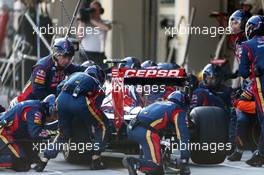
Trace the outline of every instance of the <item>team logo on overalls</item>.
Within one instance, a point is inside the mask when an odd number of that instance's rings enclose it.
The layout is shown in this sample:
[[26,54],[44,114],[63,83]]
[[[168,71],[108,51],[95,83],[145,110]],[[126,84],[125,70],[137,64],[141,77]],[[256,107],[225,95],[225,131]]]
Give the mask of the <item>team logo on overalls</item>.
[[40,70],[37,71],[36,76],[34,82],[38,84],[44,85],[45,83],[46,72],[45,71],[40,69]]
[[36,112],[34,115],[34,123],[38,125],[41,125],[42,121],[42,114],[40,112]]

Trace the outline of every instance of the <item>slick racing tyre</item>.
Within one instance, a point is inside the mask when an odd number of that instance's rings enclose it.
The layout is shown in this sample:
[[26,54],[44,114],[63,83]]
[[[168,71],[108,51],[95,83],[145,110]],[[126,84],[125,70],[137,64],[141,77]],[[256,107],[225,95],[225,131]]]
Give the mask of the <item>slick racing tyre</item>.
[[203,106],[201,107],[197,107],[192,110],[190,114],[191,121],[195,124],[191,135],[191,158],[194,163],[201,164],[217,164],[221,163],[225,160],[226,156],[226,151],[231,148],[231,144],[227,144],[228,138],[228,117],[226,113],[222,108],[216,107]]

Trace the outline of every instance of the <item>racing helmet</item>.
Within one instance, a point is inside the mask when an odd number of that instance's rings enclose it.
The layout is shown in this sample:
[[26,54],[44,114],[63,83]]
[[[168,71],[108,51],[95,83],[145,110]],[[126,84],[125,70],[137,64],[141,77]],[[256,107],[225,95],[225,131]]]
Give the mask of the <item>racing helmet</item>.
[[136,58],[134,57],[127,57],[122,60],[123,61],[126,63],[120,63],[118,67],[121,68],[127,68],[136,69],[140,69],[141,67],[140,61]]
[[189,85],[191,86],[192,90],[196,89],[198,87],[199,81],[197,77],[193,74],[188,74],[188,76],[187,80]]
[[72,57],[74,56],[74,52],[75,52],[73,43],[68,39],[66,38],[57,38],[54,43],[52,47],[53,55],[55,57],[59,56],[59,55]]
[[47,116],[51,116],[55,110],[55,102],[56,98],[54,94],[50,94],[52,95],[49,95],[42,101],[44,104],[46,108],[45,112]]
[[174,69],[179,69],[180,67],[178,64],[174,63],[158,63],[157,65],[157,69],[169,70]]
[[151,60],[148,60],[144,61],[141,65],[141,67],[144,69],[148,69],[146,68],[157,66],[157,64],[153,61]]
[[246,24],[246,28],[245,30],[246,36],[248,40],[253,38],[254,36],[259,35],[263,36],[264,34],[264,17],[260,15],[256,15],[254,16],[253,16],[248,20]]
[[245,31],[245,27],[247,20],[251,17],[251,13],[244,11],[241,9],[239,10],[237,10],[230,16],[229,21],[229,27],[231,30],[233,34],[237,34]]
[[101,67],[97,65],[92,65],[94,66],[89,66],[84,72],[91,76],[95,78],[102,84],[104,84],[106,77],[105,73],[104,72]]
[[222,82],[223,78],[222,75],[223,75],[220,67],[216,65],[211,64],[207,64],[204,68],[202,72],[202,77],[203,81],[206,86],[214,88],[215,87],[219,86]]
[[178,90],[177,90],[173,92],[167,97],[167,100],[175,103],[185,104],[186,102],[186,98],[184,93]]

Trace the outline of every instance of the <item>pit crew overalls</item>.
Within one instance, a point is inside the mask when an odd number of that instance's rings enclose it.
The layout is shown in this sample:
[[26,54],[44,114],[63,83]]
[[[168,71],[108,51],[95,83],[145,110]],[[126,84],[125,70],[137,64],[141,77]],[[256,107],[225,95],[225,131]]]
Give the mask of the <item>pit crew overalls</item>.
[[84,71],[86,67],[78,66],[79,65],[70,64],[67,68],[63,69],[59,69],[56,65],[56,63],[53,59],[51,54],[48,56],[43,58],[38,61],[33,67],[33,71],[29,80],[23,91],[18,97],[18,102],[31,99],[37,99],[41,100],[45,98],[46,96],[50,94],[55,94],[56,96],[56,89],[58,85],[65,77],[65,75],[72,74],[73,72],[77,72]]
[[230,88],[224,86],[220,87],[217,89],[210,89],[208,88],[201,82],[197,89],[194,90],[191,102],[191,108],[193,108],[199,106],[216,106],[220,107],[225,110],[229,113],[229,108],[231,105],[231,99],[230,97],[232,92]]
[[[136,142],[142,146],[144,158],[140,160],[139,170],[143,172],[154,171],[162,171],[161,149],[159,131],[160,131],[171,126],[175,126],[177,138],[178,138],[179,142],[178,144],[183,144],[187,145],[190,137],[187,126],[186,110],[180,105],[176,103],[168,101],[169,102],[156,102],[153,104],[148,106],[141,111],[135,119],[131,121],[128,127],[128,138]],[[181,150],[181,159],[189,159],[189,150]]]
[[39,100],[30,100],[18,104],[1,116],[0,143],[0,167],[11,167],[15,165],[16,160],[20,159],[24,161],[29,167],[31,163],[35,162],[39,159],[37,154],[38,152],[37,148],[33,151],[33,142],[47,137],[47,132],[44,128],[44,125],[46,118],[43,111],[44,109]]
[[264,85],[264,49],[264,37],[262,36],[256,36],[250,40],[243,42],[241,48],[240,53],[240,57],[239,74],[245,79],[249,77],[253,80],[252,85],[252,89],[255,97],[256,103],[257,114],[258,118],[261,128],[261,133],[259,141],[258,149],[263,155],[264,151],[264,116],[263,112],[264,108],[264,95],[263,97],[264,89],[263,91]]
[[[87,137],[91,136],[91,134],[95,137],[94,143],[98,143],[99,150],[93,150],[93,155],[99,155],[104,150],[104,146],[107,138],[108,130],[108,120],[105,115],[101,110],[101,105],[105,95],[103,90],[100,84],[96,79],[91,76],[83,72],[79,72],[74,74],[69,78],[62,88],[62,91],[59,95],[57,101],[57,105],[59,117],[59,133],[55,139],[54,144],[67,142],[71,135],[72,127],[79,127],[77,126],[72,126],[72,122],[75,117],[82,120],[87,128]],[[59,152],[59,151],[63,149],[61,146],[59,149],[48,149],[44,151],[44,157],[49,158],[47,159],[55,158]],[[94,126],[96,132],[91,133],[90,130],[91,126]]]
[[236,145],[238,148],[239,149],[243,149],[245,145],[245,143],[248,143],[250,139],[250,131],[249,129],[251,124],[255,124],[254,123],[256,120],[256,104],[255,102],[251,84],[248,84],[243,91],[239,99],[236,101],[234,106],[236,109],[237,122],[236,127]]

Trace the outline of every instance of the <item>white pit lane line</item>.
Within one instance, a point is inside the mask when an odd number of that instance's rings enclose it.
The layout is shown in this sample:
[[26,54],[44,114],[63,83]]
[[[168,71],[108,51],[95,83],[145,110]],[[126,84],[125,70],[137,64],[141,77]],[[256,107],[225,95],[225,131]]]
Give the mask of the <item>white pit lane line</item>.
[[[250,170],[250,171],[255,170],[259,170],[262,168],[260,167],[258,168],[254,167],[250,167],[248,164],[248,167],[245,167],[237,165],[232,165],[225,163],[221,163],[223,164],[219,164],[225,166],[226,167],[239,169],[246,170]],[[243,163],[245,163],[244,161]]]
[[[44,175],[49,175],[62,174],[63,172],[49,169],[45,170],[43,170],[45,171],[40,174],[41,175],[43,174]],[[45,172],[46,171],[48,172]]]

